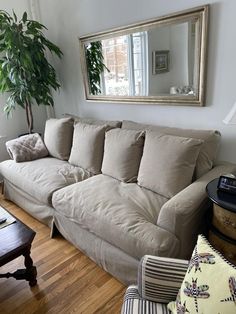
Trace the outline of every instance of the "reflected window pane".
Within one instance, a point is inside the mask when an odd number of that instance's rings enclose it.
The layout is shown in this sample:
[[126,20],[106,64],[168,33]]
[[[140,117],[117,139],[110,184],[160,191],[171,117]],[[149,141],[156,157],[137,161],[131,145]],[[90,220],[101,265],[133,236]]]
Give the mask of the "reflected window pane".
[[103,74],[103,83],[102,90],[105,95],[136,96],[142,96],[147,94],[147,73],[148,63],[146,58],[147,54],[147,47],[146,32],[140,32],[135,34],[120,36],[116,37],[112,40],[108,39],[102,41],[102,51],[104,59],[104,62],[108,70],[105,70]]
[[120,95],[124,96],[129,94],[128,73],[127,68],[128,70],[128,47],[127,43],[126,36],[118,36],[120,37],[115,37],[113,41],[107,40],[102,40],[102,47],[103,51],[104,61],[109,71],[106,70],[104,73],[104,84],[103,88],[106,95]]

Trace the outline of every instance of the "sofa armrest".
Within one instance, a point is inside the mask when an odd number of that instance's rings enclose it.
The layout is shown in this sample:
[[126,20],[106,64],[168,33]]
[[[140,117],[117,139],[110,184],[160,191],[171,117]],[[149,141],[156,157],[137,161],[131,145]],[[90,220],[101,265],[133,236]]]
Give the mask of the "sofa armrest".
[[206,185],[212,180],[220,176],[221,174],[232,173],[236,173],[236,164],[224,163],[216,166],[207,173],[177,194],[164,204],[161,209],[158,217],[157,224],[160,227],[174,234],[178,238],[180,243],[178,257],[181,258],[189,259],[197,239],[197,234],[203,230],[204,222],[204,216],[211,203],[206,194]]
[[165,303],[175,300],[183,280],[188,267],[188,261],[184,260],[153,256],[145,255],[140,262],[138,272],[138,290],[141,297],[148,300],[156,302]]

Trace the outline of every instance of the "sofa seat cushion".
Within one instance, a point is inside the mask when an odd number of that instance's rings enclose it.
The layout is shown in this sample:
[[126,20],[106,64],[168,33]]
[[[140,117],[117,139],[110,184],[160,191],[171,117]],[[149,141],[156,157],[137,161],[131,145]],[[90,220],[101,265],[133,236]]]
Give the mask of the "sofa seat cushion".
[[88,172],[78,167],[71,165],[67,162],[51,157],[39,159],[33,161],[17,163],[12,160],[7,160],[1,163],[0,164],[0,172],[4,178],[14,185],[42,203],[51,205],[51,197],[53,192],[59,189],[68,185],[85,179],[91,176]]
[[175,236],[156,225],[157,218],[161,207],[168,199],[141,187],[134,183],[123,183],[111,177],[100,174],[84,181],[64,188],[58,191],[53,194],[52,203],[55,209],[55,215],[60,214],[77,223],[82,227],[103,239],[132,256],[139,259],[145,254],[173,256],[178,249],[178,241]]

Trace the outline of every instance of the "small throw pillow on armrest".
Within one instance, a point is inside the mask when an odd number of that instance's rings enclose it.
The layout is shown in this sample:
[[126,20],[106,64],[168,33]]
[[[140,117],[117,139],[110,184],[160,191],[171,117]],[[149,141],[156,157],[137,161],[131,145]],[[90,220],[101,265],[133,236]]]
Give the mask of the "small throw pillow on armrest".
[[50,155],[53,157],[63,160],[68,160],[69,158],[70,153],[71,149],[73,132],[73,119],[69,118],[62,118],[60,119],[50,119],[46,121],[44,137],[44,141]]
[[6,147],[10,157],[16,162],[19,162],[30,161],[48,156],[48,152],[47,149],[44,144],[43,141],[38,133],[32,133],[34,134],[25,135],[15,139],[6,142]]
[[177,297],[175,301],[168,304],[168,307],[172,314],[183,313],[189,313],[194,314],[196,313],[215,314],[219,313],[224,314],[236,313],[236,266],[227,261],[217,250],[215,250],[203,236],[199,235],[197,243],[192,255],[189,266]]
[[114,129],[107,132],[105,138],[104,156],[102,166],[102,173],[108,175],[117,179],[124,182],[133,182],[137,181],[137,177],[141,159],[143,150],[144,138],[144,133],[139,131],[116,129]]
[[145,255],[139,264],[138,273],[138,288],[140,296],[145,299],[156,302],[163,303],[168,303],[174,300],[180,288],[184,277],[188,268],[188,261],[186,260],[155,256]]
[[190,184],[191,184],[197,158],[203,141],[196,139],[167,135],[152,131],[146,131],[145,143],[138,176],[138,184],[168,198],[172,197]]
[[103,156],[104,149],[104,145],[105,133],[108,127],[108,126],[104,125],[102,126],[85,124],[81,123],[76,123],[74,126],[73,142],[70,157],[68,162],[74,165],[78,166],[89,171],[93,174],[97,174],[101,173],[101,168]]

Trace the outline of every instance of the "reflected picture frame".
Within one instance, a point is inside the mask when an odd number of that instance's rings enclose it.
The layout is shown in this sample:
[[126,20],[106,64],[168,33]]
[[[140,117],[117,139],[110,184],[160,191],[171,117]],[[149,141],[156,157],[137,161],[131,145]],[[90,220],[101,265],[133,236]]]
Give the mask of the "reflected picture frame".
[[153,72],[152,70],[153,74],[154,75],[169,72],[169,50],[155,50],[157,51],[153,51],[152,66]]

